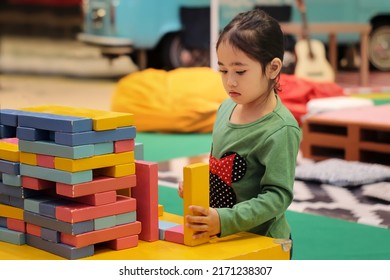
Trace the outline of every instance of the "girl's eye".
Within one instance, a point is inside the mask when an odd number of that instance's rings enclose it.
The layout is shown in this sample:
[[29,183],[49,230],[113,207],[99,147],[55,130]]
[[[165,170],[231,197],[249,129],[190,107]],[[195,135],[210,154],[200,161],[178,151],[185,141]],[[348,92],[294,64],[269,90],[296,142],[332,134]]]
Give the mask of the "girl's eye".
[[237,71],[235,72],[239,75],[243,75],[246,71],[244,70],[242,71]]
[[223,74],[226,74],[227,72],[227,70],[225,70],[219,69],[219,72]]

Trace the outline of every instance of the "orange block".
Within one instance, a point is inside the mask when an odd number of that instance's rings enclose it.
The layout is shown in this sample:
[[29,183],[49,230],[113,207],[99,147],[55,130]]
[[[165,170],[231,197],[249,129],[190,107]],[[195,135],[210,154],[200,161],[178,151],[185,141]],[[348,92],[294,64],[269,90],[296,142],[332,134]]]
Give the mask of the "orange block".
[[136,200],[133,198],[122,196],[117,196],[117,201],[113,203],[103,205],[95,206],[91,206],[84,204],[78,204],[78,203],[56,207],[56,219],[66,222],[73,223],[90,220],[103,217],[119,214],[136,211]]
[[116,178],[100,176],[93,179],[93,181],[84,183],[69,185],[71,184],[56,183],[56,190],[57,194],[69,197],[78,197],[92,194],[96,193],[128,188],[134,187],[136,184],[136,175],[130,175],[128,176],[120,177]]
[[137,221],[136,222],[117,226],[100,230],[84,233],[77,235],[72,235],[64,233],[61,233],[61,239],[60,237],[62,243],[67,244],[79,248],[103,242],[120,238],[125,237],[131,235],[136,235],[140,233],[141,229],[141,223]]
[[158,215],[158,164],[156,163],[136,160],[137,185],[131,190],[131,194],[137,201],[137,220],[141,222],[143,226],[139,238],[145,241],[155,241],[159,240]]
[[120,238],[113,240],[111,240],[106,243],[109,248],[113,250],[120,250],[132,248],[138,246],[138,242],[139,240],[138,235],[131,235],[133,236],[128,236]]

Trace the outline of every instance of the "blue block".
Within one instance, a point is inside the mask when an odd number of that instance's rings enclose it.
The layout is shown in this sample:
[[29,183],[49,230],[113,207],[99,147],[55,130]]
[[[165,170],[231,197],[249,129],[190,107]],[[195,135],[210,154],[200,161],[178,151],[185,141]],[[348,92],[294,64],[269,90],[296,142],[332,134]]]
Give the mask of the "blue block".
[[85,132],[73,133],[55,132],[55,143],[70,146],[76,146],[81,145],[94,144],[104,142],[110,142],[129,139],[134,139],[136,135],[136,128],[133,126],[129,126],[127,127],[123,127],[111,130],[97,131],[89,131]]
[[36,248],[41,249],[56,255],[67,259],[74,260],[94,255],[94,246],[92,245],[80,248],[73,247],[62,243],[56,243],[44,240],[41,238],[28,234],[26,234],[26,243],[31,246]]
[[168,229],[179,225],[179,224],[171,222],[160,220],[159,221],[159,239],[161,240],[165,240],[165,231]]
[[50,229],[41,227],[41,238],[44,240],[51,241],[49,242],[59,243],[60,241],[60,232]]
[[20,173],[23,177],[23,175],[42,179],[57,182],[68,184],[76,184],[80,183],[89,182],[93,180],[93,174],[92,170],[89,170],[77,172],[69,172],[48,168],[24,164],[20,164]]
[[23,152],[27,152],[31,153],[47,155],[65,158],[76,159],[91,157],[95,155],[95,145],[82,145],[73,147],[62,145],[47,141],[33,141],[19,140],[19,150]]
[[7,227],[7,218],[0,216],[0,227],[8,228]]
[[[25,198],[36,196],[36,195],[40,193],[38,191],[25,188],[21,187],[6,185],[2,183],[0,183],[0,193],[10,196],[10,197]],[[23,208],[23,207],[24,206],[20,207]]]
[[20,163],[18,162],[13,162],[4,160],[0,160],[0,173],[5,173],[13,175],[19,175],[20,173]]
[[0,127],[0,138],[11,138],[16,137],[16,127],[4,125],[1,124]]
[[[21,208],[22,209],[24,205],[24,197],[16,197],[10,196],[10,204],[8,205],[13,206],[19,208]],[[32,192],[34,196],[36,193],[36,192]]]
[[42,140],[50,140],[50,138],[51,132],[47,130],[43,130],[39,129],[24,127],[17,127],[16,134],[18,139],[21,140],[37,141]]
[[87,118],[54,114],[35,112],[31,112],[23,111],[19,114],[18,121],[18,126],[25,127],[29,127],[46,130],[55,131],[67,132],[71,133],[78,132],[89,131],[93,129],[93,124],[91,118]]
[[[10,201],[10,196],[2,193],[0,191],[0,203],[2,204],[9,205]],[[0,215],[1,217],[1,212]]]
[[1,109],[0,112],[0,120],[1,124],[9,126],[16,127],[18,126],[18,115],[20,114],[21,110],[7,109]]
[[92,220],[74,223],[69,223],[57,220],[53,218],[47,217],[25,210],[24,213],[24,221],[38,226],[50,229],[69,234],[75,235],[83,233],[90,232],[94,230],[94,221]]

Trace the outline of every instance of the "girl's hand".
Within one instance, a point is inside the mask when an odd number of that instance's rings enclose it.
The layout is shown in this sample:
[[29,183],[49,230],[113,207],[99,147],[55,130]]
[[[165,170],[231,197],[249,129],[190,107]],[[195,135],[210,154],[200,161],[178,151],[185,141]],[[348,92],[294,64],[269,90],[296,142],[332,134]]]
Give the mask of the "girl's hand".
[[187,215],[185,218],[186,226],[191,229],[195,232],[193,236],[194,239],[198,239],[207,236],[212,236],[216,235],[220,233],[220,221],[218,212],[213,208],[206,208],[199,206],[190,206],[190,210],[192,211],[193,215]]
[[183,198],[183,181],[179,181],[178,192],[179,197],[182,198]]

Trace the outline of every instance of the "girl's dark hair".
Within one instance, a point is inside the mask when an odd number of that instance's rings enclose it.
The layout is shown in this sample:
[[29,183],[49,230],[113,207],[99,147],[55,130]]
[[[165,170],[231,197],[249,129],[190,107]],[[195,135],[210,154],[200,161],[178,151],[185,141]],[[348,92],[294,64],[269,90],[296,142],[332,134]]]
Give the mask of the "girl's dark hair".
[[[235,17],[231,21],[223,30],[219,37],[216,46],[217,50],[221,42],[227,41],[235,48],[239,49],[251,58],[259,62],[262,66],[263,73],[265,72],[267,66],[274,58],[278,58],[283,62],[284,48],[284,36],[279,24],[276,20],[260,9],[256,9],[240,13]],[[280,74],[269,84],[270,90],[273,86],[276,92],[280,90],[280,86],[279,82]]]

